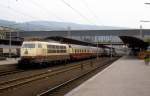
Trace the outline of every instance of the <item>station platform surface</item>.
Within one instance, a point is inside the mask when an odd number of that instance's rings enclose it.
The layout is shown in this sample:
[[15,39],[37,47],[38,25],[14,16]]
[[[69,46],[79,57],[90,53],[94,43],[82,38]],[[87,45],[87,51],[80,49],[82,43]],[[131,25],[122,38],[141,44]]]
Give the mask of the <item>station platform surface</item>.
[[144,61],[133,57],[125,56],[124,56],[99,73],[94,76],[82,84],[65,95],[66,96],[150,96],[150,65],[145,65]]
[[19,59],[20,58],[8,58],[5,60],[0,60],[0,66],[3,65],[4,65],[17,64]]

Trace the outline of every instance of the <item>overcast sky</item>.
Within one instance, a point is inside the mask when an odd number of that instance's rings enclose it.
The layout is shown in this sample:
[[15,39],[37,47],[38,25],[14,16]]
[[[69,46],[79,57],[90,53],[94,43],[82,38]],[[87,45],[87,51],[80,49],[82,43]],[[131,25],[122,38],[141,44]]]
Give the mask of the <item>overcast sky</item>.
[[[146,5],[143,3],[148,2],[150,2],[150,0],[0,0],[0,19],[10,20],[13,21],[20,22],[38,20],[54,21],[67,22],[71,22],[83,24],[100,25],[110,26],[114,26],[134,28],[139,28],[140,24],[142,24],[144,29],[145,28],[150,28],[150,22],[149,23],[140,23],[140,20],[150,20],[150,5]],[[68,6],[64,3],[66,2],[66,3],[70,5]],[[70,8],[69,6],[70,6],[74,9]]]

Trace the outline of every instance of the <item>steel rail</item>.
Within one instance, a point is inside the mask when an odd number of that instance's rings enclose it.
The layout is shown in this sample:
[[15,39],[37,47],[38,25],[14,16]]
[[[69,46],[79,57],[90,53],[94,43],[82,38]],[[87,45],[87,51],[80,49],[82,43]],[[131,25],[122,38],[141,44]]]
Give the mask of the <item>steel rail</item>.
[[[100,68],[103,69],[107,67],[107,66],[111,64],[108,64],[110,63],[106,64],[105,64],[97,67],[83,74],[69,80],[67,80],[67,81],[53,87],[43,92],[36,95],[37,96],[48,96],[46,95],[52,91],[56,90],[56,89],[61,87],[65,85],[78,79],[81,78],[86,75]],[[107,63],[107,61],[105,62],[106,63]],[[113,61],[115,61],[114,59]],[[112,61],[109,61],[110,62]]]
[[60,73],[61,73],[71,70],[78,68],[81,68],[82,63],[86,61],[83,61],[79,64],[73,65],[65,67],[51,71],[49,71],[38,74],[27,77],[19,78],[10,80],[0,83],[0,91],[3,91],[7,89],[22,85],[33,81],[40,80],[40,79],[48,77],[59,74]]
[[13,74],[21,72],[24,72],[26,70],[21,70],[17,69],[19,70],[14,70],[2,71],[0,72],[0,76],[3,76]]

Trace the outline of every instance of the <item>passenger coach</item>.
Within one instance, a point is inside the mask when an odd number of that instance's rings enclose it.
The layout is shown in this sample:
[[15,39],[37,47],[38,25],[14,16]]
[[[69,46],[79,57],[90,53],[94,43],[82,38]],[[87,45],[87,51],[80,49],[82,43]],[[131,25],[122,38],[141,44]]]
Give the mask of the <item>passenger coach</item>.
[[88,58],[92,58],[98,56],[100,56],[103,52],[102,53],[103,49],[101,48],[94,47],[88,46],[79,45],[71,44],[66,44],[56,43],[49,41],[51,42],[43,41],[24,41],[21,48],[21,61],[20,59],[19,64],[23,64],[27,65],[34,64],[43,65],[55,62],[70,61],[75,60],[79,60]]

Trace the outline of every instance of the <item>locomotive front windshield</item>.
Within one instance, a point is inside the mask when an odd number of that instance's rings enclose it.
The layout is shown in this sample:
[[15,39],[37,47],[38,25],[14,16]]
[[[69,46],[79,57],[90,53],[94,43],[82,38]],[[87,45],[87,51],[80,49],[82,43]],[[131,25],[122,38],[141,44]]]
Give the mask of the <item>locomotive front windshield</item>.
[[35,44],[23,44],[22,48],[35,48]]

